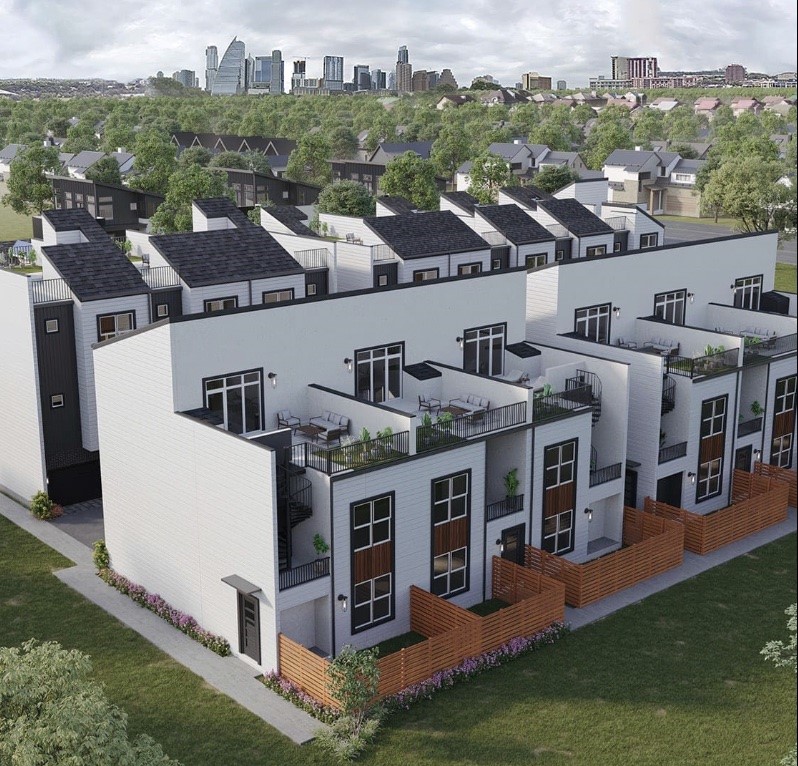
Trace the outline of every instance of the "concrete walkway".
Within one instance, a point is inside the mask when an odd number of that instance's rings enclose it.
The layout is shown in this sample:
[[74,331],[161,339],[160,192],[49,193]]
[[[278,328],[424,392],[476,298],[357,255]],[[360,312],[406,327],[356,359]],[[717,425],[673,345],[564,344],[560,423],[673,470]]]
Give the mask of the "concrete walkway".
[[129,598],[106,584],[96,576],[90,549],[54,524],[37,520],[23,507],[0,493],[0,514],[74,562],[76,566],[54,572],[60,580],[137,632],[168,655],[298,744],[309,742],[323,725],[317,720],[265,687],[256,678],[259,672],[235,656],[222,658],[179,631],[151,612],[138,606]]
[[[167,654],[298,744],[309,742],[322,724],[263,686],[256,678],[256,671],[243,661],[233,657],[222,658],[186,636],[152,613],[138,606],[128,598],[107,585],[96,576],[89,548],[54,524],[37,520],[23,507],[0,493],[0,513],[58,552],[75,562],[75,566],[55,572],[58,578],[144,637]],[[683,565],[618,593],[583,609],[566,608],[564,616],[574,630],[596,621],[669,587],[796,531],[796,509],[790,509],[787,520],[705,556],[685,552]]]

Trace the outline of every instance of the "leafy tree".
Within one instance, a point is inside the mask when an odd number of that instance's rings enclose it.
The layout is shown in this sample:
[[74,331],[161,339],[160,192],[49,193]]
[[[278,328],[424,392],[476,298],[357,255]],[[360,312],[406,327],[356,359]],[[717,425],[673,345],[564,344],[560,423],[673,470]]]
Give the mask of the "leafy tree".
[[169,233],[192,230],[192,215],[191,204],[194,200],[226,196],[234,200],[233,192],[228,188],[226,174],[222,171],[203,168],[196,164],[178,168],[168,179],[168,189],[164,202],[160,205],[151,220],[152,230],[158,233]]
[[97,149],[98,145],[98,141],[95,132],[94,125],[85,116],[77,125],[69,127],[66,134],[66,140],[62,147],[63,151],[75,154],[84,151],[92,151]]
[[213,157],[212,152],[206,148],[197,146],[199,147],[190,147],[182,151],[178,158],[178,165],[183,167],[191,165],[198,165],[201,167],[207,167]]
[[706,204],[722,209],[726,214],[739,220],[740,231],[751,232],[778,229],[783,239],[794,236],[796,223],[795,186],[789,187],[778,181],[783,175],[783,165],[775,160],[766,160],[756,156],[744,158],[732,158],[725,162],[712,174],[703,192],[703,199]]
[[529,135],[529,142],[535,144],[539,144],[547,146],[554,151],[570,151],[573,149],[571,138],[572,131],[570,129],[564,130],[562,125],[550,120],[546,120],[534,128]]
[[345,180],[338,183],[328,185],[323,189],[318,198],[318,208],[319,212],[358,217],[374,215],[375,211],[375,198],[366,187],[355,181]]
[[565,165],[558,166],[548,165],[543,167],[535,177],[534,181],[534,185],[538,188],[549,193],[555,192],[580,179],[579,173]]
[[92,668],[89,657],[76,650],[65,650],[56,642],[38,643],[31,639],[20,647],[0,648],[0,763],[19,764],[102,766],[114,763],[129,766],[166,766],[177,763],[166,756],[159,745],[147,735],[140,735],[132,741],[128,738],[126,713],[109,702],[101,686],[89,678]]
[[52,186],[44,173],[58,173],[61,168],[57,148],[33,145],[20,152],[11,163],[7,186],[8,192],[2,199],[3,204],[9,206],[17,213],[28,215],[34,211],[40,213],[50,205],[53,195]]
[[168,188],[170,175],[175,171],[177,164],[174,145],[167,134],[157,129],[149,129],[139,133],[135,145],[135,158],[134,165],[135,185],[141,189],[164,195]]
[[[798,669],[796,658],[796,632],[798,627],[796,617],[798,609],[798,604],[794,603],[784,611],[788,616],[787,628],[791,635],[786,643],[780,640],[768,641],[760,653],[768,660],[772,662],[778,667],[786,667],[796,673]],[[790,752],[781,760],[781,766],[795,766],[798,753],[798,746],[794,746]]]
[[603,122],[599,122],[589,135],[584,154],[587,165],[591,168],[597,170],[602,168],[605,160],[615,149],[633,149],[634,143],[628,130],[621,122],[609,121]]
[[307,133],[299,139],[297,146],[291,154],[284,174],[293,181],[314,184],[322,187],[331,182],[331,168],[329,162],[332,155],[332,150],[330,145],[322,135]]
[[433,145],[430,158],[437,172],[441,177],[452,178],[456,170],[463,162],[467,160],[471,152],[471,143],[465,129],[459,125],[452,124],[443,127]]
[[337,125],[327,132],[325,136],[330,145],[332,153],[332,158],[349,159],[356,156],[358,148],[358,143],[357,138],[351,127],[344,125]]
[[639,144],[649,144],[652,140],[664,137],[664,115],[659,109],[647,108],[642,110],[640,116],[634,121],[633,132],[633,138]]
[[380,190],[387,195],[395,195],[404,197],[413,203],[419,210],[433,210],[438,208],[439,195],[435,182],[435,168],[432,163],[423,159],[413,152],[409,151],[392,160],[387,164],[385,172],[380,180]]
[[663,119],[663,126],[668,138],[673,141],[689,141],[696,140],[699,136],[702,125],[700,117],[697,117],[691,108],[686,106],[680,106],[675,108],[665,115]]
[[698,159],[698,152],[693,148],[685,144],[673,144],[669,147],[669,151],[680,155],[684,159]]
[[119,185],[123,184],[119,165],[113,157],[105,156],[89,168],[86,172],[86,178],[95,182]]
[[504,158],[489,152],[484,152],[473,161],[469,175],[471,180],[467,192],[477,198],[481,204],[494,204],[497,200],[499,190],[504,187],[517,185],[517,179],[513,174],[508,163]]
[[246,158],[241,153],[230,151],[225,151],[213,156],[208,165],[213,168],[224,168],[249,170],[249,164]]
[[249,169],[262,174],[271,174],[271,167],[267,156],[258,152],[252,151],[248,151],[241,154],[248,164]]
[[46,122],[46,130],[52,132],[53,135],[57,137],[65,137],[68,131],[71,126],[67,118],[63,117],[53,116]]

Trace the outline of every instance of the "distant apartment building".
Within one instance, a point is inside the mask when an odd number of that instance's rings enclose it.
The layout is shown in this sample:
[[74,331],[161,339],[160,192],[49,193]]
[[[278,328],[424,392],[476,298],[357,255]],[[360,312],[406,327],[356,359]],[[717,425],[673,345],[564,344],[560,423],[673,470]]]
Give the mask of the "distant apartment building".
[[372,86],[370,70],[368,65],[355,65],[353,69],[353,84],[355,90],[371,90]]
[[726,67],[724,80],[726,84],[742,84],[746,77],[746,70],[741,64],[731,64]]
[[291,89],[293,93],[298,87],[302,87],[306,79],[306,61],[303,59],[293,61],[293,69],[291,81]]
[[552,86],[552,81],[550,77],[541,76],[538,72],[528,72],[521,75],[521,88],[524,90],[550,90]]
[[428,72],[425,70],[417,70],[412,74],[411,85],[411,90],[414,92],[423,92],[429,90]]
[[382,90],[386,89],[386,73],[380,69],[375,69],[370,73],[371,81],[371,90]]
[[397,62],[395,76],[395,89],[400,93],[407,93],[412,91],[412,77],[413,76],[412,65],[408,63]]
[[565,80],[557,80],[557,90],[566,90],[567,86],[567,84]]
[[211,92],[213,84],[218,68],[218,50],[216,46],[207,46],[206,51],[205,89],[205,91]]
[[657,61],[657,57],[637,57],[611,56],[611,76],[613,80],[625,80],[637,78],[652,77],[657,77],[659,72]]
[[446,85],[456,89],[458,88],[458,83],[454,77],[452,72],[448,67],[442,70],[438,79],[438,86]]
[[188,70],[185,69],[176,71],[172,75],[172,79],[180,83],[183,87],[190,88],[199,87],[199,83],[194,70]]
[[341,56],[336,56],[326,55],[323,60],[323,74],[324,86],[331,91],[336,90],[343,90],[343,85],[344,77],[343,73],[344,69],[344,58]]

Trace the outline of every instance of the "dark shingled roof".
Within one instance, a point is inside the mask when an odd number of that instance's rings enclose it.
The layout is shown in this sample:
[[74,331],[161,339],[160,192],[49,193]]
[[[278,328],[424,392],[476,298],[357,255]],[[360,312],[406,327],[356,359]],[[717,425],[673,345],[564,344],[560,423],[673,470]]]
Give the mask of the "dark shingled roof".
[[450,211],[433,211],[398,215],[368,217],[363,219],[367,226],[392,247],[400,258],[405,259],[417,258],[450,253],[489,249],[490,245]]
[[442,374],[439,370],[424,362],[415,364],[405,365],[404,372],[419,380],[426,380],[442,376]]
[[613,234],[613,230],[610,226],[575,199],[570,198],[564,199],[557,199],[553,198],[548,200],[542,200],[538,203],[540,207],[551,215],[574,235],[579,237],[602,234]]
[[109,237],[103,228],[89,212],[82,208],[54,210],[44,211],[42,215],[48,221],[55,231],[81,231],[86,238],[91,241],[108,241]]
[[516,245],[555,240],[555,236],[518,206],[514,204],[482,206],[477,209],[477,215],[483,216],[500,232],[511,242]]
[[551,199],[551,195],[533,186],[528,185],[526,186],[521,186],[505,187],[501,189],[501,192],[523,205],[534,208],[539,201],[547,199]]
[[156,236],[149,239],[189,287],[195,287],[304,273],[303,269],[291,256],[268,232],[247,220],[247,225],[241,228]]
[[377,202],[387,208],[395,214],[402,214],[414,212],[417,208],[410,201],[403,197],[397,195],[395,196],[383,196],[378,198]]
[[473,215],[475,209],[479,202],[474,196],[464,191],[456,191],[452,192],[446,192],[441,194],[442,197],[448,200],[453,204],[467,212]]
[[257,226],[257,224],[252,223],[248,218],[229,198],[224,197],[195,200],[193,204],[209,219],[220,218],[228,218],[239,228],[250,226]]
[[45,246],[41,249],[45,256],[53,265],[75,295],[81,302],[149,293],[149,288],[142,278],[138,270],[105,233],[103,241],[93,241],[88,243]]
[[263,208],[265,212],[281,223],[294,233],[298,235],[313,237],[319,237],[316,233],[302,222],[309,217],[296,207],[289,205],[280,205],[278,206],[270,206]]

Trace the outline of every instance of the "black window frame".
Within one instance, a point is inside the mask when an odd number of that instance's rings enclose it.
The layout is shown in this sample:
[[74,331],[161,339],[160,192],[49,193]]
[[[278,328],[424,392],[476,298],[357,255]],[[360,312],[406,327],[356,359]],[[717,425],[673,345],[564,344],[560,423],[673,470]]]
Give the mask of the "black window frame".
[[[529,254],[525,256],[525,264],[528,272],[533,269],[539,268],[547,263],[547,253],[539,253]],[[543,263],[536,264],[530,265],[530,259],[540,260],[539,259],[543,258]]]
[[[246,384],[244,380],[245,375],[256,373],[260,376],[259,386],[260,428],[248,431],[243,429],[239,435],[243,435],[265,430],[264,379],[264,373],[263,368],[252,368],[244,370],[218,374],[203,378],[201,384],[201,396],[202,406],[208,409],[208,399],[207,382],[212,381],[230,378],[236,376],[241,376],[242,380],[242,389]],[[229,432],[228,423],[223,422],[222,427]],[[221,391],[226,392],[228,388],[226,384],[222,387]],[[242,403],[244,398],[242,392]],[[238,432],[231,431],[233,434]]]
[[[494,376],[504,374],[505,360],[505,352],[507,344],[507,321],[499,322],[464,329],[462,337],[463,339],[463,371],[481,375]],[[503,340],[501,347],[501,369],[498,371],[493,370],[492,355],[492,350],[489,356],[489,365],[490,372],[484,373],[479,372],[479,353],[476,354],[475,359],[476,362],[475,369],[469,369],[466,363],[467,359],[467,355],[470,351],[469,344],[476,343],[478,352],[479,336],[479,331],[492,330],[497,327],[501,327]],[[469,333],[477,333],[477,337],[473,340],[468,339]]]
[[[136,313],[135,309],[127,309],[127,310],[97,315],[96,320],[98,342],[109,340],[126,332],[130,332],[136,329]],[[131,327],[126,330],[121,330],[116,329],[112,334],[105,333],[106,337],[102,337],[101,324],[103,319],[114,318],[116,328],[116,321],[120,316],[131,315]]]
[[[454,597],[470,591],[471,557],[471,522],[473,479],[471,467],[433,478],[430,481],[430,582],[429,591],[444,599]],[[462,549],[465,550],[464,582],[462,587],[454,591],[450,590],[444,593],[436,593],[435,584],[436,577],[435,570],[435,561],[445,555],[451,564],[451,554]],[[435,528],[444,524],[448,524],[461,519],[465,519],[466,529],[466,545],[459,548],[445,552],[436,556],[435,551]],[[434,508],[442,502],[436,498],[436,485],[447,481],[450,489],[450,493],[447,499],[447,516],[445,520],[436,521]],[[465,477],[466,485],[464,512],[453,517],[451,512],[453,499],[463,496],[459,494],[453,496],[454,482],[460,477]],[[447,583],[449,580],[452,570],[447,568]]]
[[[794,410],[796,401],[796,388],[798,388],[798,376],[794,375],[790,375],[776,380],[774,394],[774,415],[777,415]],[[783,399],[783,403],[780,407],[779,401]],[[792,385],[792,390],[788,390],[791,383]],[[780,392],[782,386],[784,390]]]
[[[794,443],[792,432],[778,436],[771,437],[770,452],[770,464],[779,467],[789,469],[792,464],[792,455]],[[786,440],[787,446],[783,446]]]
[[[595,304],[590,306],[580,307],[574,310],[574,333],[588,340],[606,345],[610,344],[611,334],[611,325],[612,303]],[[579,312],[588,312],[595,309],[602,310],[606,309],[606,318],[607,322],[606,333],[606,339],[602,340],[600,337],[594,338],[578,330],[578,322],[580,321]],[[597,320],[600,322],[603,317],[598,315]],[[589,321],[591,317],[585,317],[583,321]]]
[[[477,273],[482,273],[482,262],[471,262],[457,265],[457,275],[462,276],[469,275]],[[469,271],[464,271],[464,269],[469,269]],[[471,269],[476,269],[472,272]]]
[[311,297],[316,295],[318,290],[318,286],[314,283],[307,283],[305,289],[306,297]]
[[[738,308],[758,311],[760,306],[763,283],[763,274],[751,275],[735,279],[734,286],[733,305]],[[749,280],[753,281],[750,285],[746,284]],[[755,305],[752,299],[755,295]],[[753,282],[758,279],[758,284]],[[749,294],[749,290],[754,291]]]
[[289,293],[291,297],[285,298],[279,298],[276,300],[267,302],[269,305],[294,300],[295,294],[294,288],[284,288],[282,289],[267,291],[263,291],[261,297],[261,301],[263,304],[267,304],[266,297],[276,295],[278,296],[283,293]]
[[[557,556],[566,555],[575,549],[577,490],[579,438],[571,438],[552,444],[543,446],[543,486],[544,504],[542,511],[540,534],[540,548]],[[573,483],[573,507],[569,510],[546,517],[545,496],[547,490],[569,483]],[[558,548],[558,539],[564,533],[560,526],[560,518],[570,513],[570,546],[562,548]],[[559,459],[556,465],[547,466],[547,453],[554,448],[558,450]],[[563,448],[571,444],[573,448],[573,456],[570,461],[562,462]],[[546,533],[546,521],[550,518],[556,518],[556,526],[553,535]],[[547,484],[547,475],[552,468],[557,470],[557,483]],[[562,482],[562,466],[566,464],[570,465],[571,478]],[[546,543],[550,538],[554,540],[553,548]]]
[[[355,398],[364,401],[369,401],[373,403],[380,403],[390,401],[388,397],[375,402],[373,398],[367,399],[359,395],[359,379],[358,368],[361,361],[357,358],[360,353],[371,352],[381,349],[386,349],[385,359],[389,358],[388,349],[395,346],[400,346],[401,349],[399,355],[399,391],[398,396],[391,398],[401,398],[403,394],[403,375],[405,356],[405,341],[398,341],[390,343],[355,349],[353,353],[354,367],[354,378],[353,385]],[[371,361],[373,362],[374,358],[373,355]],[[372,397],[374,392],[372,389]]]
[[[705,501],[719,496],[722,492],[724,460],[721,456],[720,458],[715,458],[699,464],[696,486],[696,503]],[[710,473],[710,470],[716,463],[718,468],[717,473]],[[715,481],[717,481],[717,486],[715,490],[711,492],[710,488]],[[701,494],[703,484],[706,484],[706,494]],[[706,472],[706,478],[702,477],[705,470]]]
[[[157,303],[156,306],[156,318],[161,319],[159,318],[164,318],[169,316],[169,303]],[[161,313],[163,308],[165,311]]]
[[[683,326],[685,322],[687,295],[687,289],[671,290],[655,294],[654,298],[653,313],[652,315],[657,317],[661,320],[674,325]],[[657,309],[657,304],[660,299],[664,299],[664,305],[672,304],[675,305],[681,299],[681,312],[680,321],[670,320],[663,314],[658,314]],[[674,300],[668,300],[669,296],[675,296]]]
[[[60,324],[58,318],[46,318],[44,321],[45,334],[55,334],[60,332]],[[55,329],[50,329],[51,323],[55,323]]]
[[[588,258],[595,257],[599,257],[607,254],[607,247],[605,243],[601,245],[594,245],[586,246],[585,251],[585,257]],[[601,252],[590,252],[598,250]]]
[[[429,281],[434,281],[440,278],[440,271],[439,267],[435,267],[431,268],[414,270],[412,274],[412,281],[415,283],[419,283]],[[428,277],[422,275],[431,274],[434,273],[434,276]],[[420,276],[423,278],[418,278]]]
[[[206,313],[217,313],[216,312],[238,308],[238,295],[228,296],[210,299],[205,299],[203,302],[203,312]],[[221,303],[223,304],[229,301],[233,301],[233,305],[229,306],[223,305],[218,308],[209,308],[209,305],[215,303]]]
[[[728,413],[728,394],[702,401],[701,409],[700,430],[700,439],[709,438],[725,433]],[[722,403],[723,407],[722,411],[718,411],[718,403]],[[708,426],[705,430],[705,422]]]
[[[654,248],[658,246],[658,232],[647,232],[640,235],[639,245],[639,249],[650,249]],[[644,244],[644,240],[647,243],[652,236],[653,238],[653,244]]]
[[[57,409],[61,408],[65,406],[65,395],[62,393],[50,394],[50,409]],[[60,403],[56,403],[56,401],[60,396]]]

